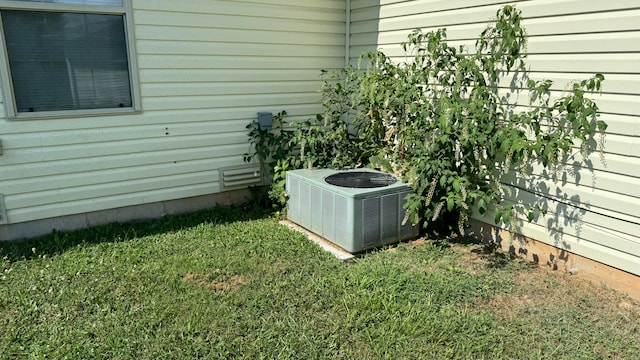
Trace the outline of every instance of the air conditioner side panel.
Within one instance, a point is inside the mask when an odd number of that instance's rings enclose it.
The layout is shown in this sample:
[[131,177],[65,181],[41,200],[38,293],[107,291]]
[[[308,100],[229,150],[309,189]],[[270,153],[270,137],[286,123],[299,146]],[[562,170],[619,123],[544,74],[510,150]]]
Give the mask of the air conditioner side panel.
[[381,244],[381,226],[382,222],[381,213],[381,197],[373,197],[361,200],[361,224],[360,228],[362,229],[361,236],[357,239],[361,239],[360,244],[363,249],[375,247]]
[[306,228],[311,230],[311,210],[310,206],[311,194],[311,187],[308,183],[304,181],[300,181],[299,190],[299,195],[300,203],[299,201],[300,211],[300,225]]
[[322,209],[319,214],[322,219],[322,232],[319,234],[323,237],[327,239],[336,239],[336,227],[337,229],[336,220],[336,195],[332,192],[323,188],[321,192],[322,204]]
[[354,231],[356,228],[353,221],[354,205],[353,199],[336,194],[335,197],[335,238],[328,239],[349,252],[353,252],[357,251],[354,242],[354,238],[356,238]]
[[[399,194],[389,194],[381,197],[381,227],[380,231],[381,235],[381,243],[385,244],[395,242],[400,240],[399,235],[399,226],[398,215],[400,198],[399,200]],[[402,204],[400,202],[400,209],[402,208]]]
[[300,195],[299,193],[300,181],[296,178],[287,174],[286,183],[286,190],[289,196],[289,199],[287,203],[288,207],[287,216],[291,221],[295,223],[300,224]]
[[310,215],[310,227],[311,231],[317,234],[321,234],[323,231],[323,219],[321,215],[322,211],[324,205],[322,201],[322,189],[316,186],[310,185],[310,201],[309,205]]

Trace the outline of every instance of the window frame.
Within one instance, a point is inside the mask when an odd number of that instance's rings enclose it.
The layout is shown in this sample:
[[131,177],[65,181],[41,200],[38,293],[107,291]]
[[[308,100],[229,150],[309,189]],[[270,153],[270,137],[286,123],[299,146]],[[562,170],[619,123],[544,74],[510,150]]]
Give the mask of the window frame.
[[129,114],[141,112],[141,105],[137,61],[137,56],[135,50],[135,43],[134,28],[132,16],[131,0],[122,0],[124,6],[87,5],[35,2],[0,0],[0,11],[9,10],[67,12],[90,14],[123,15],[126,47],[129,69],[129,85],[131,90],[132,106],[123,108],[86,109],[45,111],[37,112],[18,112],[13,87],[13,82],[10,69],[3,24],[0,16],[0,38],[2,42],[0,49],[0,80],[3,94],[5,111],[8,119],[14,120],[27,119],[38,119],[84,117]]

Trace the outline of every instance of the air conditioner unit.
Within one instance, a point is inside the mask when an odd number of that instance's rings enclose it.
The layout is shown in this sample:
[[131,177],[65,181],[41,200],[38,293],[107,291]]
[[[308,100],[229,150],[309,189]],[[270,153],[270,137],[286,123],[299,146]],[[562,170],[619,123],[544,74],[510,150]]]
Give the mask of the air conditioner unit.
[[410,188],[392,175],[369,169],[343,170],[318,169],[313,170],[289,170],[286,175],[286,189],[289,195],[287,215],[289,220],[321,236],[351,253],[357,252],[413,238],[418,235],[418,229],[409,222],[402,223],[405,217],[404,203],[406,196],[412,192]]

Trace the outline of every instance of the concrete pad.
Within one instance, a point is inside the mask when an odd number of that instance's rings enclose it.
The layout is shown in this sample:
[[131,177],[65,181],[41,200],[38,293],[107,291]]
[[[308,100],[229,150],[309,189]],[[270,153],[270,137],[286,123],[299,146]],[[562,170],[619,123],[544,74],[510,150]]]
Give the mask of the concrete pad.
[[352,259],[356,257],[356,256],[339,247],[326,239],[296,224],[288,220],[283,220],[279,223],[303,234],[312,241],[326,251],[330,253],[339,259],[343,261],[347,261]]

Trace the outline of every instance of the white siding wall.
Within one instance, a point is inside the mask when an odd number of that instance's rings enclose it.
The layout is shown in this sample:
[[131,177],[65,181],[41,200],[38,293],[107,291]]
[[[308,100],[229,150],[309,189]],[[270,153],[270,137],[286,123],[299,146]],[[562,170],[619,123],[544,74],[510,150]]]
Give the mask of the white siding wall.
[[321,69],[342,67],[344,60],[345,1],[341,0],[298,1],[294,0],[189,0],[132,0],[143,113],[130,115],[40,120],[6,120],[4,109],[0,109],[0,138],[5,152],[0,157],[0,191],[4,196],[9,222],[13,223],[215,193],[219,191],[218,168],[225,166],[243,164],[242,154],[249,150],[245,126],[261,111],[278,112],[285,109],[293,118],[305,119],[320,111],[319,74]]
[[[605,150],[606,166],[599,161],[598,154],[592,154],[593,173],[587,169],[579,169],[579,177],[565,172],[568,181],[564,186],[548,183],[548,195],[561,197],[568,205],[549,200],[549,215],[531,224],[523,222],[521,233],[530,237],[627,271],[640,276],[640,7],[635,2],[626,0],[539,0],[508,2],[493,0],[380,0],[352,0],[351,49],[350,56],[354,60],[362,50],[380,49],[400,60],[403,54],[398,45],[410,31],[418,27],[428,30],[447,27],[449,40],[454,44],[464,43],[473,46],[473,41],[501,5],[514,3],[523,13],[525,26],[529,35],[528,62],[533,78],[549,78],[557,82],[554,89],[559,95],[569,81],[586,78],[599,71],[606,76],[603,94],[596,97],[602,113],[600,118],[609,124]],[[526,192],[512,194],[514,198],[524,199],[533,196]],[[529,179],[538,184],[546,178],[538,175]],[[493,219],[485,218],[486,222],[493,223]]]

